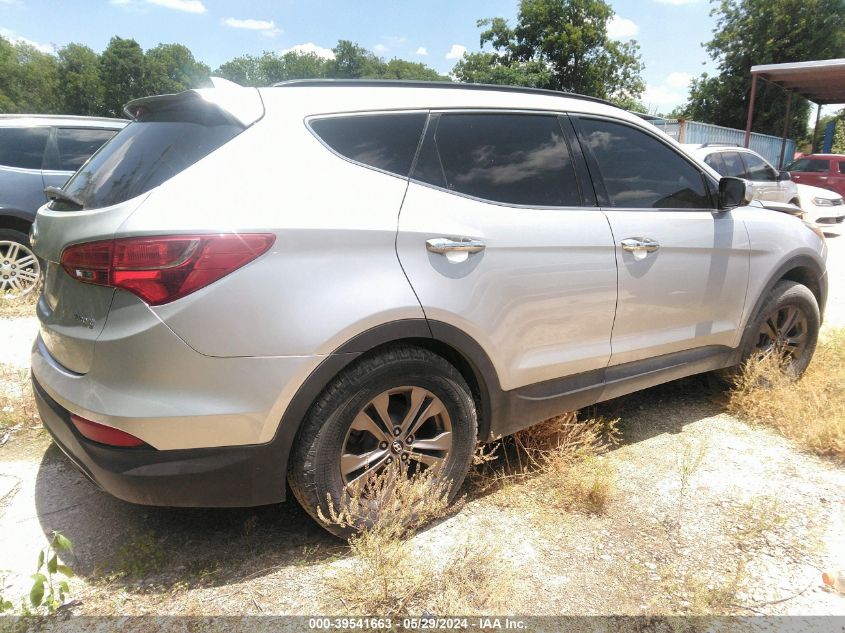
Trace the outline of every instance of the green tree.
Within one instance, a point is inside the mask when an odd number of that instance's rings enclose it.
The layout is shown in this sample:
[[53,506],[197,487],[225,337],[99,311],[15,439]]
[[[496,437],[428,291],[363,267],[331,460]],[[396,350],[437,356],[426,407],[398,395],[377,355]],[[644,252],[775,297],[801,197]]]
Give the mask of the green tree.
[[439,81],[451,81],[448,77],[441,75],[435,70],[421,63],[394,58],[383,64],[378,77],[385,79],[416,80]]
[[86,115],[100,115],[103,110],[103,87],[99,73],[99,56],[90,48],[81,44],[71,43],[59,50],[58,55],[58,82],[61,87],[60,94],[60,109],[63,114]]
[[831,152],[841,154],[845,153],[845,110],[840,110],[835,117],[835,124],[832,142],[832,147]]
[[58,82],[57,61],[54,56],[40,51],[31,45],[21,42],[12,43],[0,36],[0,111],[23,113],[47,113],[56,112],[58,105]]
[[449,80],[424,64],[394,58],[387,62],[352,41],[340,40],[334,49],[335,59],[326,59],[315,54],[291,51],[281,55],[265,51],[260,57],[248,55],[238,57],[225,63],[215,70],[214,74],[242,85],[255,86],[265,86],[292,79],[320,78],[416,79],[421,80]]
[[210,85],[208,81],[210,70],[208,66],[195,60],[194,56],[188,48],[180,44],[160,44],[154,48],[148,50],[145,55],[145,69],[144,86],[146,94],[168,94],[181,92],[186,90]]
[[329,61],[312,53],[303,53],[291,51],[281,55],[265,51],[261,57],[247,55],[241,56],[227,62],[214,71],[214,75],[222,77],[244,86],[266,86],[274,83],[291,79],[310,78],[321,78],[326,76]]
[[[845,57],[845,0],[721,0],[711,13],[718,17],[713,36],[706,46],[719,71],[715,76],[702,75],[692,83],[688,101],[678,113],[692,119],[737,128],[745,128],[751,85],[750,68],[755,65],[781,63]],[[753,125],[754,131],[778,135],[782,133],[787,98],[780,88],[758,80]],[[805,135],[810,105],[804,98],[793,98],[791,128],[794,136]]]
[[243,86],[255,86],[262,85],[260,75],[260,66],[258,57],[250,55],[244,55],[235,58],[223,64],[214,71],[212,75],[227,79]]
[[0,35],[0,113],[7,113],[14,112],[16,108],[16,104],[14,99],[15,83],[17,72],[17,61],[15,49],[11,43]]
[[366,49],[349,40],[339,40],[333,51],[336,57],[330,62],[328,75],[333,78],[374,78],[379,76],[380,68],[384,64],[378,57]]
[[123,117],[123,107],[127,102],[145,95],[146,58],[143,51],[139,44],[133,39],[125,39],[115,36],[110,41],[100,58],[100,75],[103,85],[104,113],[111,116]]
[[499,17],[480,20],[477,25],[484,28],[480,36],[480,46],[490,45],[492,52],[466,54],[455,67],[452,73],[462,81],[493,83],[511,83],[579,93],[610,99],[629,101],[638,97],[644,91],[638,45],[635,41],[619,42],[608,37],[607,24],[614,14],[609,4],[603,0],[521,0],[515,26],[511,27],[505,18]]
[[452,73],[461,81],[471,83],[483,83],[501,85],[515,85],[531,87],[548,87],[551,83],[551,71],[546,65],[539,61],[501,63],[499,55],[495,53],[483,52],[465,53],[462,59],[458,61]]

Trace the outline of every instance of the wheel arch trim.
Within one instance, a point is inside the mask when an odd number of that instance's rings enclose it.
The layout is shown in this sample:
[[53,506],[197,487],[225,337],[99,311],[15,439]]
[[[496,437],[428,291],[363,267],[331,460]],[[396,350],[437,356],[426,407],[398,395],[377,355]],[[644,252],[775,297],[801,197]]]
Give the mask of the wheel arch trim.
[[[416,344],[437,353],[456,365],[461,364],[457,368],[468,380],[480,407],[479,418],[479,438],[486,440],[491,424],[491,418],[498,413],[498,403],[502,400],[496,395],[502,390],[493,363],[478,342],[458,328],[446,323],[418,318],[411,318],[381,324],[358,334],[325,357],[300,386],[283,413],[275,435],[271,443],[279,461],[280,472],[286,477],[290,454],[302,423],[310,407],[336,375],[361,356],[388,345],[403,343]],[[473,376],[466,376],[468,370]]]
[[[769,277],[756,298],[752,308],[747,314],[738,347],[736,348],[737,362],[741,361],[740,356],[750,334],[750,329],[755,317],[759,312],[770,293],[777,283],[785,279],[795,281],[808,287],[816,298],[822,320],[828,293],[828,281],[824,264],[819,262],[816,258],[806,254],[801,254],[789,258],[780,265]],[[809,272],[812,283],[806,283],[806,276]]]
[[21,230],[26,227],[31,227],[35,218],[35,214],[19,209],[11,207],[0,208],[0,228],[4,228],[21,231],[28,234],[30,230]]

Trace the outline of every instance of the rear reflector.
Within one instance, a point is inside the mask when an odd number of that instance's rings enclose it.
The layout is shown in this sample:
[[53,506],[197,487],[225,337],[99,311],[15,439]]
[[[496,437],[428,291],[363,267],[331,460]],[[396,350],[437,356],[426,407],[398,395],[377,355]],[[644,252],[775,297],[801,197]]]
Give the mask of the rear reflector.
[[276,240],[273,234],[206,234],[127,238],[94,242],[70,246],[62,252],[61,262],[66,272],[80,282],[121,288],[133,293],[151,305],[164,304],[185,296],[222,278],[265,253]]
[[137,447],[145,444],[142,440],[120,430],[85,419],[76,415],[72,414],[70,419],[74,425],[81,434],[88,439],[99,443],[117,447]]

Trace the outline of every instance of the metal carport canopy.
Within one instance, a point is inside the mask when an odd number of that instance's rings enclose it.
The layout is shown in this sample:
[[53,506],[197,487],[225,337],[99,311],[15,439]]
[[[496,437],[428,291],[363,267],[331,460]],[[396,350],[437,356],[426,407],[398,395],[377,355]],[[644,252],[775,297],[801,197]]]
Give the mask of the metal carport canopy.
[[819,105],[841,103],[845,102],[845,59],[831,59],[793,63],[758,65],[751,67],[752,76],[759,76],[788,90],[802,96]]
[[751,67],[752,82],[745,137],[745,148],[749,145],[756,93],[756,85],[758,77],[782,87],[788,94],[787,108],[785,117],[781,158],[782,163],[785,140],[789,132],[788,128],[792,97],[795,93],[815,103],[818,107],[813,135],[814,147],[818,129],[819,118],[822,105],[845,103],[845,59],[829,59],[803,62],[760,65]]

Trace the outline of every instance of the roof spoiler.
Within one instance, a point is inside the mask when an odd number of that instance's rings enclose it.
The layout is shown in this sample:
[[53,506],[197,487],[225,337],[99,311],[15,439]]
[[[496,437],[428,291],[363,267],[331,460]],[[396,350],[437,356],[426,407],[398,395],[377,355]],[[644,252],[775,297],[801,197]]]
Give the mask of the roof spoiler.
[[258,121],[264,114],[264,106],[258,90],[250,87],[243,87],[224,79],[214,77],[212,80],[213,88],[207,88],[193,89],[179,93],[144,97],[130,101],[124,107],[124,112],[134,120],[141,106],[154,107],[161,104],[174,103],[198,98],[215,106],[232,117],[246,127]]

